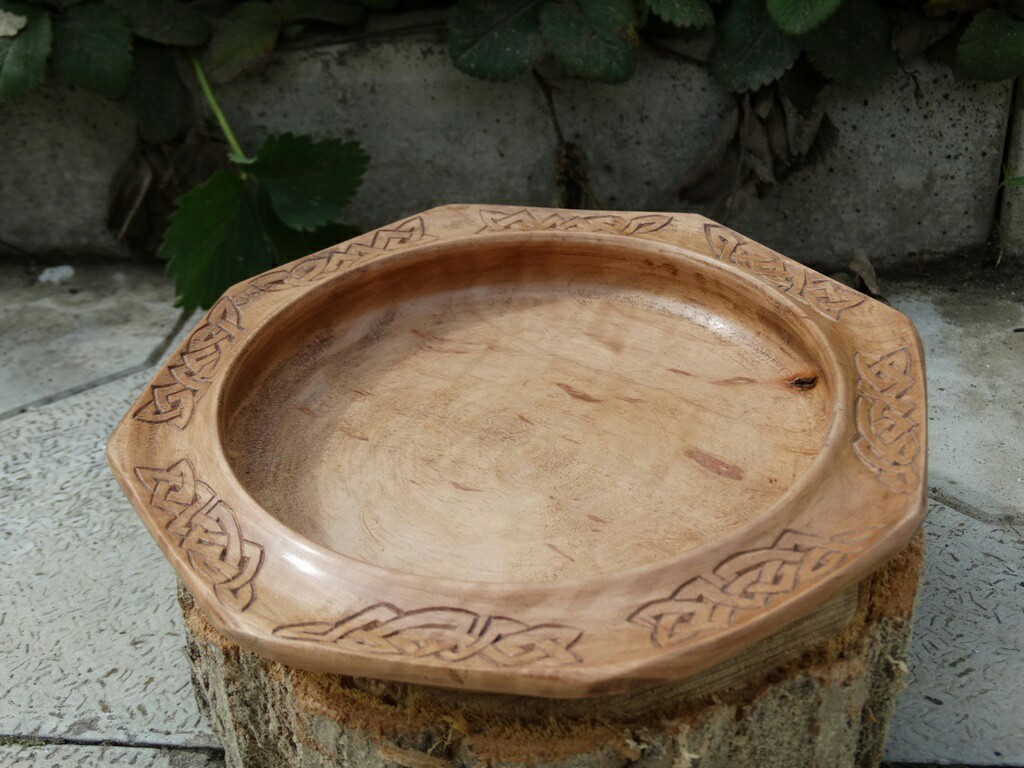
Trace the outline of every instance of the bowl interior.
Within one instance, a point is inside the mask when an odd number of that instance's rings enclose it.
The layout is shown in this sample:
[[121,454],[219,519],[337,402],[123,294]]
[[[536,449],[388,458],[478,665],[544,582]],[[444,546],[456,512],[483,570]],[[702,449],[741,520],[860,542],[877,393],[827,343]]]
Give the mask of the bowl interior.
[[669,558],[731,532],[765,511],[804,473],[822,447],[832,410],[832,384],[813,342],[792,310],[747,281],[696,259],[686,262],[620,242],[532,237],[491,241],[473,240],[428,248],[357,271],[292,305],[254,336],[226,384],[219,418],[224,451],[239,480],[262,507],[300,535],[348,557],[407,573],[472,581],[545,582],[605,574]]

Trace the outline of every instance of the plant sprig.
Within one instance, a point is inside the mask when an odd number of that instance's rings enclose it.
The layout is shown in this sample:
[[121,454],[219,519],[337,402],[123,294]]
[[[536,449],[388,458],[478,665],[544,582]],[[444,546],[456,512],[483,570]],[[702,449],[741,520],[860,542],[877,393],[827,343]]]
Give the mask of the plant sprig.
[[254,156],[248,157],[215,96],[198,56],[190,55],[198,85],[231,150],[229,154],[230,168],[220,170],[179,199],[177,209],[172,215],[159,252],[175,282],[179,306],[188,309],[210,306],[230,285],[269,268],[349,238],[359,231],[335,220],[360,185],[369,159],[357,143],[330,139],[320,141],[289,133],[268,137]]

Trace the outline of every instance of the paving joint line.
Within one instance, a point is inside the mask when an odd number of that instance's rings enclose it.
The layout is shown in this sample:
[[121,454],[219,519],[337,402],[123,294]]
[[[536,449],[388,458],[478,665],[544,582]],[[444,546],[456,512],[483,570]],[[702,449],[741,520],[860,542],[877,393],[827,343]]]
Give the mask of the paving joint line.
[[104,375],[80,384],[14,407],[0,413],[0,422],[27,412],[34,409],[60,401],[148,369],[162,361],[174,339],[194,313],[182,311],[169,332],[164,337],[141,363]]
[[963,515],[982,523],[996,527],[1009,528],[1017,532],[1013,524],[1019,521],[1010,513],[1001,514],[988,512],[938,487],[932,487],[928,495],[931,500],[936,501]]
[[78,746],[168,750],[196,753],[204,753],[214,756],[221,756],[224,752],[223,748],[215,747],[187,745],[177,745],[158,742],[136,741],[124,741],[116,739],[84,738],[77,737],[0,734],[0,746]]
[[33,409],[54,403],[145,370],[152,366],[146,361],[124,369],[114,372],[64,390],[12,408],[0,413],[0,422],[25,413]]

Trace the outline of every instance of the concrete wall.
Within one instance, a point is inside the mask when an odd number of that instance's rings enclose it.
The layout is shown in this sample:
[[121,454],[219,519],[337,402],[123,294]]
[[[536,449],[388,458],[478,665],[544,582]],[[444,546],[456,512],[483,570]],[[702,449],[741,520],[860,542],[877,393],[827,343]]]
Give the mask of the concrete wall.
[[[556,137],[543,95],[531,76],[500,85],[474,80],[453,68],[437,30],[281,53],[263,73],[221,89],[221,101],[247,147],[254,149],[267,133],[286,130],[359,139],[372,155],[371,170],[347,217],[370,228],[445,202],[556,203]],[[827,162],[802,170],[742,210],[708,213],[796,258],[828,268],[845,266],[852,248],[864,248],[878,265],[895,266],[928,254],[950,253],[985,243],[993,229],[1012,89],[1010,85],[957,82],[947,67],[918,60],[869,93],[835,90],[828,111],[839,130],[839,143]],[[646,53],[633,80],[617,87],[553,77],[556,104],[564,135],[586,151],[595,194],[608,208],[682,210],[678,190],[685,171],[737,118],[736,100],[717,85],[701,66]],[[130,122],[120,108],[81,92],[50,87],[0,111],[0,249],[124,254],[105,229],[104,216],[111,178],[134,145]]]

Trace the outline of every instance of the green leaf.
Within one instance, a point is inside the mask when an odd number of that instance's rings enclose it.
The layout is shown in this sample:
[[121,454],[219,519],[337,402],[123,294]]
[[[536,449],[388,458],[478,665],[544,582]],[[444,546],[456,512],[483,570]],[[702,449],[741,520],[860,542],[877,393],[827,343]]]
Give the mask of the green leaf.
[[269,58],[278,38],[281,22],[270,3],[259,0],[249,0],[233,8],[216,27],[208,50],[210,75],[213,80],[223,82],[231,80],[246,72],[255,68]]
[[275,263],[280,264],[289,262],[352,238],[361,233],[360,229],[351,225],[339,223],[331,223],[310,232],[300,232],[285,225],[274,212],[265,191],[260,192],[257,208],[260,220],[265,231],[270,238],[276,254]]
[[54,67],[57,74],[68,83],[89,89],[109,98],[116,98],[124,94],[128,86],[132,69],[132,37],[128,22],[122,14],[112,7],[98,3],[88,3],[71,7],[57,19],[54,41]]
[[205,44],[210,37],[211,29],[205,17],[191,6],[174,0],[108,0],[109,4],[114,6],[128,18],[133,32],[140,37],[166,45],[189,47],[196,47]]
[[755,90],[778,78],[788,70],[796,60],[801,50],[799,42],[776,27],[769,18],[764,0],[733,0],[727,14],[716,27],[717,37],[710,61],[712,72],[723,85],[736,92]]
[[636,16],[632,0],[557,0],[546,5],[541,12],[541,30],[544,38],[556,59],[572,74],[582,77],[611,83],[625,81],[635,70],[635,51],[637,38],[635,30]]
[[795,35],[803,35],[819,26],[839,8],[844,0],[767,0],[767,7],[770,17],[780,29],[787,33]]
[[51,22],[49,14],[26,8],[24,14],[20,8],[11,3],[1,3],[0,7],[10,12],[19,14],[28,19],[27,25],[21,29],[15,37],[0,38],[0,102],[8,101],[30,90],[40,84],[45,78],[47,60],[49,56],[53,39]]
[[540,9],[546,0],[461,0],[451,13],[449,24],[450,29],[449,48],[453,62],[461,70],[474,76],[495,80],[508,80],[527,70],[543,55],[544,47],[540,32]]
[[715,20],[711,7],[706,0],[644,0],[648,8],[659,18],[678,27],[685,27],[699,29],[713,25]]
[[996,81],[1018,77],[1024,70],[1024,22],[1012,16],[1003,9],[986,9],[977,14],[961,37],[956,52],[956,62],[969,77],[984,81]]
[[178,298],[177,305],[189,310],[199,307],[208,308],[233,284],[270,268],[273,264],[270,242],[260,224],[254,204],[243,180],[229,171],[221,170],[216,172],[205,182],[179,198],[177,210],[172,215],[158,255],[167,261],[167,271],[174,279]]
[[846,0],[839,10],[824,24],[805,38],[805,49],[811,62],[822,74],[840,84],[855,87],[867,87],[883,77],[896,65],[896,55],[891,46],[891,24],[887,13],[876,0]]
[[299,21],[317,21],[344,27],[359,25],[366,17],[363,7],[357,3],[344,0],[277,0],[273,4],[275,10],[280,18],[287,23]]
[[283,222],[294,229],[310,231],[334,221],[342,208],[354,195],[360,184],[368,162],[367,156],[356,142],[345,142],[335,139],[316,142],[306,136],[284,135],[269,137],[261,148],[254,163],[246,167],[256,176],[266,191],[273,209]]
[[187,128],[194,118],[193,98],[179,76],[173,53],[170,49],[140,41],[136,47],[135,66],[127,96],[128,101],[136,116],[140,133],[145,141],[158,142],[169,141],[179,135]]
[[1000,186],[1013,187],[1020,187],[1024,186],[1024,176],[1014,176],[1010,164],[1007,163],[1003,165],[1003,179]]
[[359,0],[360,4],[371,10],[378,11],[386,11],[395,8],[398,3],[398,0]]

